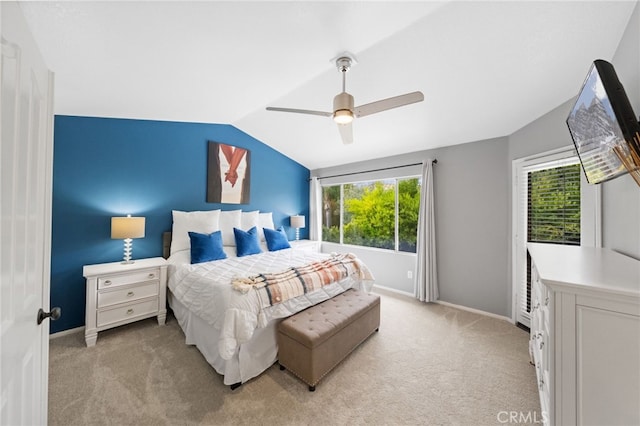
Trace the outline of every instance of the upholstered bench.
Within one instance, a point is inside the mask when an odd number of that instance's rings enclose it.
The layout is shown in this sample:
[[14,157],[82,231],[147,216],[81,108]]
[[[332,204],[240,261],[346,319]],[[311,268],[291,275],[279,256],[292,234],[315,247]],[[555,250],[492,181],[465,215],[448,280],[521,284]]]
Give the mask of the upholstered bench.
[[380,298],[376,295],[357,290],[351,289],[335,297],[300,312],[284,320],[279,324],[277,336],[278,348],[278,358],[281,370],[287,369],[307,384],[310,391],[314,391],[316,385],[322,378],[374,332],[378,330],[380,322]]

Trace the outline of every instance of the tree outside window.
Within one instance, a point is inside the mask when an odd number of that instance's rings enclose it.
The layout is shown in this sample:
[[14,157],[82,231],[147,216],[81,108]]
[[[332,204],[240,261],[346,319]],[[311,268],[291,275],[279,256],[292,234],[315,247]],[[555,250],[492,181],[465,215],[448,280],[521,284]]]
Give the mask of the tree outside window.
[[399,196],[398,205],[399,207],[398,212],[399,243],[398,251],[416,253],[417,247],[417,229],[420,203],[421,183],[421,178],[411,178],[409,179],[403,179],[398,181],[398,192]]
[[409,178],[407,179],[390,179],[353,183],[323,187],[323,241],[409,252],[416,253],[416,247],[420,192],[420,178]]

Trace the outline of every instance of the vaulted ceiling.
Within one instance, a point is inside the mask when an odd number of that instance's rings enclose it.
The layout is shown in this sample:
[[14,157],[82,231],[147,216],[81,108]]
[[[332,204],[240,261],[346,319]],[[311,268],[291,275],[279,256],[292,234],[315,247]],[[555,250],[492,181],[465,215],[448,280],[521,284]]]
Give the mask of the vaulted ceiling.
[[[55,72],[55,114],[231,124],[311,169],[508,135],[576,95],[593,59],[611,60],[638,0],[628,1],[409,1],[329,1],[71,2],[24,2],[19,4],[50,68]],[[358,105],[420,89],[425,95],[423,102],[356,119],[353,124],[355,143],[343,146],[332,118],[265,111],[266,106],[332,111],[332,99],[341,89],[341,78],[332,59],[348,50],[359,61],[347,74],[347,89]]]

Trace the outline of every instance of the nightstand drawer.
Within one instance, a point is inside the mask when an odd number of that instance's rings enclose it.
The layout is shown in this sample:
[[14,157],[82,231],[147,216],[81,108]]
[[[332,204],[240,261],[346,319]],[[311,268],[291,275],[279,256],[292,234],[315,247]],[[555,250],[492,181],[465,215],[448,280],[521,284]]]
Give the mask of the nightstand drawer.
[[119,286],[153,280],[158,280],[160,276],[160,272],[159,269],[149,269],[149,270],[127,273],[128,274],[112,275],[98,278],[98,289],[110,288]]
[[126,302],[134,301],[159,294],[158,293],[158,282],[151,282],[148,284],[111,291],[102,291],[98,293],[97,307],[100,308]]
[[105,310],[97,312],[97,327],[101,327],[113,323],[123,321],[127,321],[132,318],[138,317],[144,315],[158,312],[158,298],[139,302],[112,309]]

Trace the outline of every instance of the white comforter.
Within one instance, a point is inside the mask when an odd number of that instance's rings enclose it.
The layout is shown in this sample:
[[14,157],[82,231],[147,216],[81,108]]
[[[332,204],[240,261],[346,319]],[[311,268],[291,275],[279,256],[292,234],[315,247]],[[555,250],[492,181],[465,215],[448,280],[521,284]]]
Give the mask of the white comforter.
[[287,249],[242,257],[230,257],[226,259],[190,265],[188,251],[176,253],[169,260],[169,275],[168,286],[173,295],[191,311],[220,331],[218,349],[221,357],[227,360],[231,359],[239,346],[251,338],[255,329],[264,326],[273,319],[287,317],[308,307],[319,303],[358,285],[359,277],[348,277],[336,283],[329,284],[320,289],[261,310],[257,295],[254,290],[244,293],[233,290],[231,283],[233,279],[268,272],[277,272],[291,266],[300,266],[329,257],[329,255],[300,249]]

